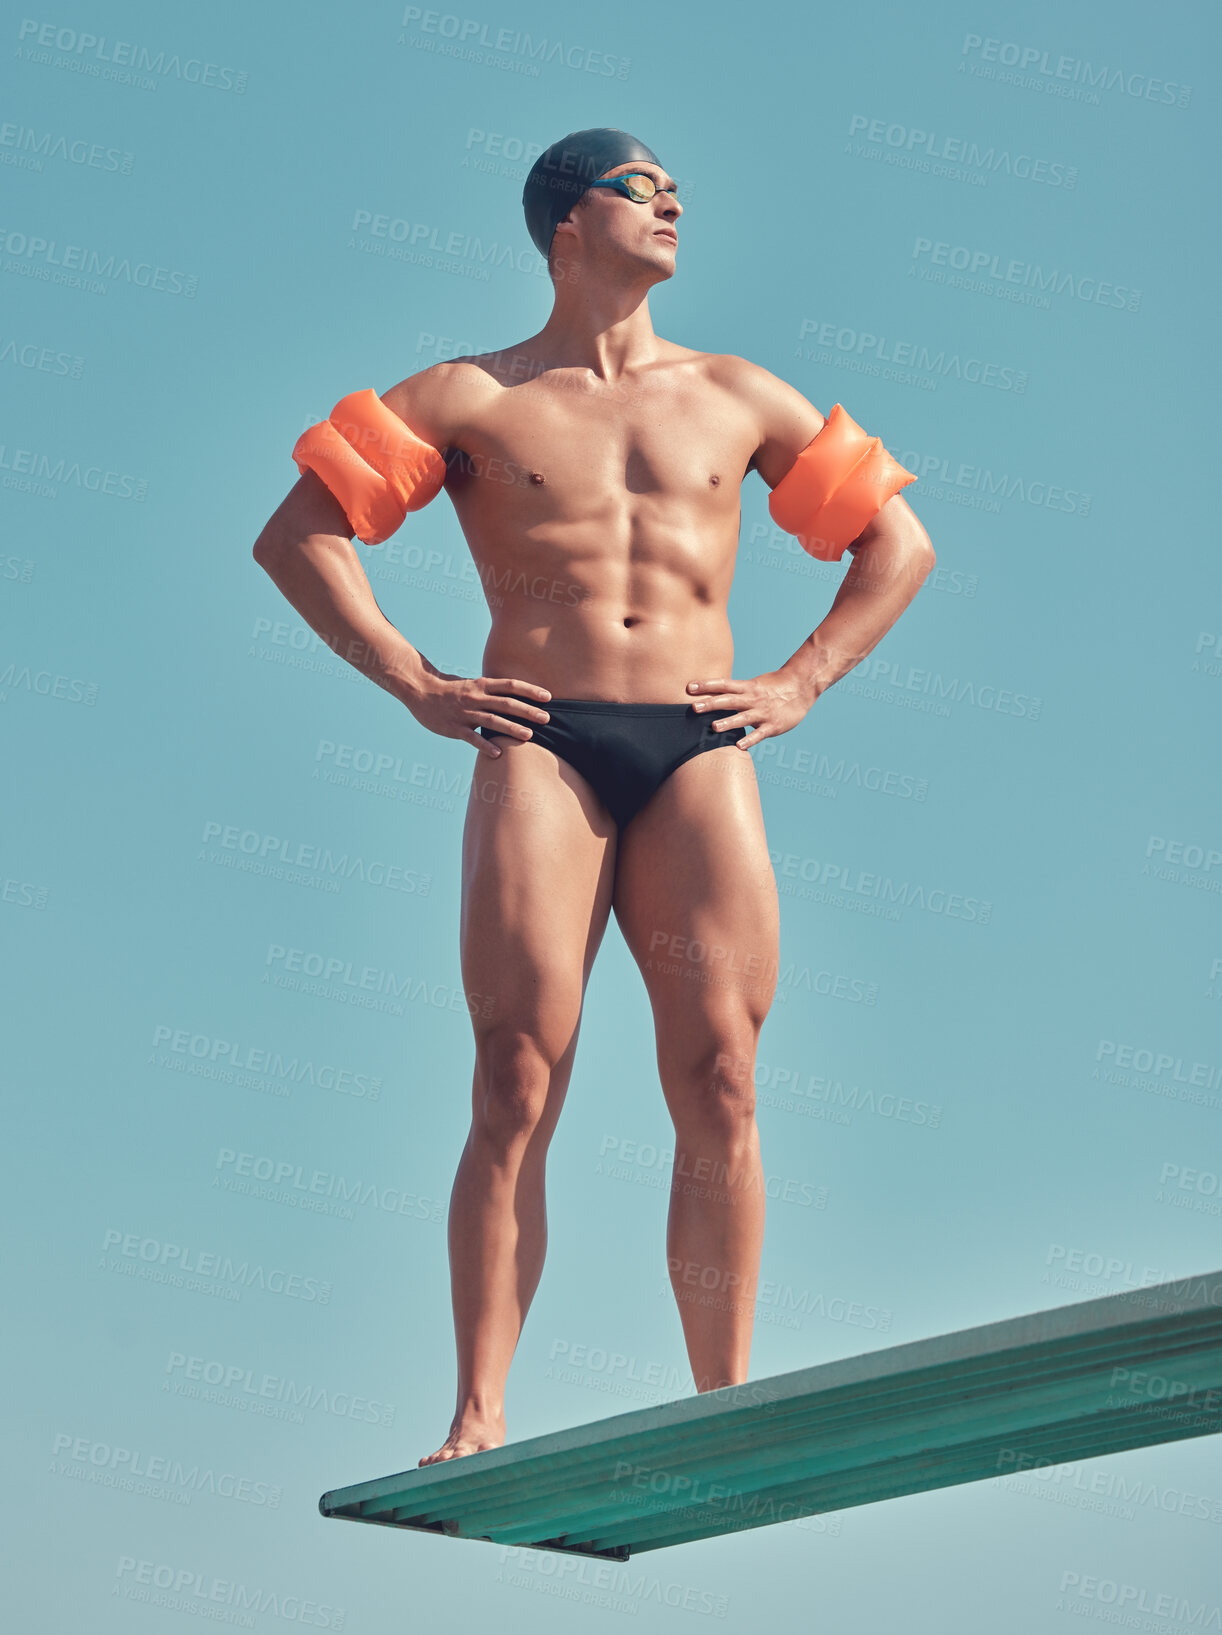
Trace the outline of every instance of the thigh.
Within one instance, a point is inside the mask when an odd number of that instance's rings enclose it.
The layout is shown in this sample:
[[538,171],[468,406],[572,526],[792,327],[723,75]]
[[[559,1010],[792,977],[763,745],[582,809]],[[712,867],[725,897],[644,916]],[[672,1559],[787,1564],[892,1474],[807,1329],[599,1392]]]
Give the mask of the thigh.
[[779,908],[754,767],[746,753],[729,744],[696,756],[677,769],[621,834],[613,898],[617,920],[644,977],[654,1012],[660,1067],[685,1068],[702,1064],[706,1055],[734,1042],[751,1049],[775,993],[779,948]]
[[477,1038],[498,1035],[524,1036],[555,1061],[574,1047],[585,984],[608,920],[615,864],[615,827],[581,776],[540,745],[497,734],[501,757],[476,757],[465,821],[462,852],[461,962]]

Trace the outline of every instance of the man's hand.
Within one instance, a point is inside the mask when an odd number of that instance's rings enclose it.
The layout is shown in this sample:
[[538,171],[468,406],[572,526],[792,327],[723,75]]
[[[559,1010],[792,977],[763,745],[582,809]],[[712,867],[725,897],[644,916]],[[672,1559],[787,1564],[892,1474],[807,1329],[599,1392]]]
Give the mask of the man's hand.
[[756,729],[737,741],[736,747],[745,751],[764,739],[792,729],[805,717],[818,695],[818,690],[793,672],[783,669],[745,680],[723,678],[687,683],[687,693],[702,696],[693,699],[693,708],[699,713],[728,710],[734,712],[713,721],[714,730],[732,730],[740,726]]
[[424,675],[403,701],[420,724],[442,736],[464,740],[475,745],[481,754],[497,757],[503,750],[474,730],[481,725],[526,742],[532,735],[530,728],[508,716],[521,716],[530,721],[544,723],[550,718],[546,710],[522,700],[533,699],[544,705],[552,697],[549,691],[541,686],[510,678],[466,678],[435,672]]

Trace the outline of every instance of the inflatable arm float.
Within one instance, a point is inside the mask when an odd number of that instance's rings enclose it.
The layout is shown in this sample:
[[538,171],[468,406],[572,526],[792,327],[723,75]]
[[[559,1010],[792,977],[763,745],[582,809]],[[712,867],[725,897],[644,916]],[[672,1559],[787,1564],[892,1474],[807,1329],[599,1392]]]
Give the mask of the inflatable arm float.
[[846,547],[856,539],[889,498],[917,478],[889,455],[878,437],[870,437],[837,402],[822,428],[798,455],[792,467],[770,493],[768,505],[771,516],[781,529],[796,536],[808,554],[824,560],[840,560]]
[[326,419],[308,428],[298,439],[291,454],[301,473],[312,468],[340,503],[356,536],[367,545],[381,544],[400,527],[407,512],[421,508],[438,495],[447,471],[441,452],[415,435],[370,387],[342,397]]

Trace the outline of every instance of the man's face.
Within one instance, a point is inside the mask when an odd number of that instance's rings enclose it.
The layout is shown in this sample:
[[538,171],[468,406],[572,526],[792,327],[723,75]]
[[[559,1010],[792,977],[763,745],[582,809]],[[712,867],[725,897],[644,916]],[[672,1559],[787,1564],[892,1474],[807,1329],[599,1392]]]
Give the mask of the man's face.
[[[581,258],[589,271],[633,266],[654,272],[650,282],[658,282],[674,275],[677,245],[677,223],[683,209],[672,192],[657,191],[652,199],[641,204],[615,189],[592,188],[557,227],[553,245],[557,258]],[[674,187],[674,181],[661,166],[645,160],[622,164],[604,173],[608,177],[639,174],[650,176],[660,190]]]

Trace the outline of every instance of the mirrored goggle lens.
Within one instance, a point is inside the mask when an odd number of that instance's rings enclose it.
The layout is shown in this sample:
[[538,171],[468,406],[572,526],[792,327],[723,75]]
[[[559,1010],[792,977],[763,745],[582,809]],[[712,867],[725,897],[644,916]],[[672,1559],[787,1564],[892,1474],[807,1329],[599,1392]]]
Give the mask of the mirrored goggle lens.
[[657,190],[656,186],[651,178],[643,174],[628,176],[624,178],[630,197],[638,202],[646,202],[652,198]]

